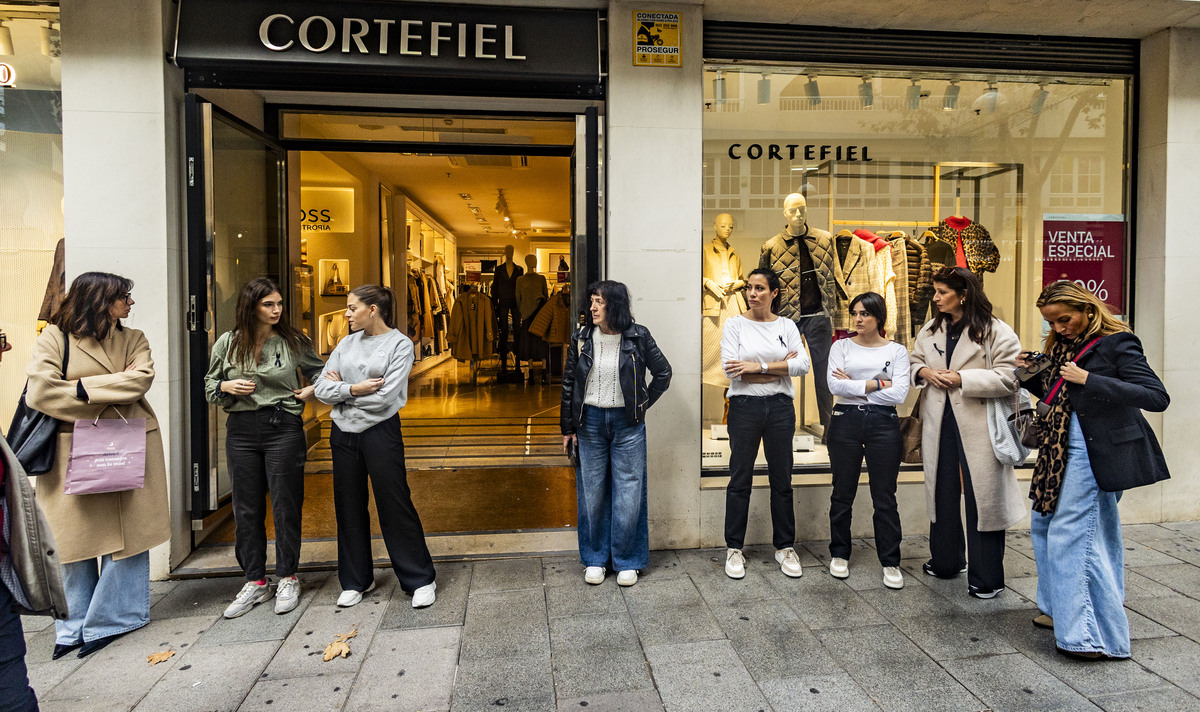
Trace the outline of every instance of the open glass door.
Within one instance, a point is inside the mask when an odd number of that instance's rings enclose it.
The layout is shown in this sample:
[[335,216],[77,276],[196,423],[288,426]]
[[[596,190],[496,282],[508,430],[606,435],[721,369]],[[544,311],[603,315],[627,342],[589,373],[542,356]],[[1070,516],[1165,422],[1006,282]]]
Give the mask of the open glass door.
[[583,114],[576,116],[576,142],[572,160],[573,203],[572,212],[573,222],[572,269],[572,324],[584,308],[584,293],[589,284],[600,279],[603,271],[602,259],[603,225],[601,217],[604,213],[603,200],[602,134],[599,113],[597,107],[588,107]]
[[206,401],[203,382],[212,346],[218,336],[234,326],[236,301],[241,286],[252,278],[266,276],[279,282],[284,295],[290,294],[282,272],[286,250],[286,153],[275,141],[195,95],[186,96],[187,192],[190,360],[191,512],[194,530],[202,529],[204,517],[220,508],[231,492],[224,447],[225,412]]

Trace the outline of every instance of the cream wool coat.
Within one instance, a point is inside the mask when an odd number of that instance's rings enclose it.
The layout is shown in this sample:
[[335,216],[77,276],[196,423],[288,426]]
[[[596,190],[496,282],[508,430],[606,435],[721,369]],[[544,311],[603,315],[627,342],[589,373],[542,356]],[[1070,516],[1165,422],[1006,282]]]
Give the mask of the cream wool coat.
[[950,403],[958,426],[976,499],[979,531],[999,531],[1013,526],[1025,516],[1027,498],[1018,483],[1012,467],[1001,464],[994,456],[987,422],[986,399],[1012,395],[1016,392],[1015,361],[1021,349],[1019,339],[1010,326],[993,318],[991,336],[992,369],[986,369],[985,348],[970,339],[966,330],[957,344],[950,365],[945,362],[946,330],[930,331],[930,321],[919,331],[910,359],[913,386],[920,388],[928,386],[926,381],[916,376],[920,369],[928,367],[934,370],[946,368],[960,372],[962,387],[948,391],[928,387],[922,406],[922,452],[929,519],[936,522],[934,503],[941,427],[944,408]]
[[[36,498],[51,526],[62,563],[76,562],[110,554],[117,560],[136,555],[170,539],[165,459],[156,417],[145,397],[155,375],[149,344],[141,331],[128,328],[117,330],[102,342],[90,337],[80,339],[71,335],[68,371],[62,374],[63,334],[55,325],[47,326],[34,344],[33,357],[26,371],[29,378],[27,401],[30,407],[64,421],[60,426],[54,469],[36,478]],[[112,419],[120,418],[113,406],[126,418],[145,418],[147,431],[145,487],[124,492],[67,496],[62,490],[71,446],[74,420],[97,418]],[[77,397],[76,380],[81,380],[88,395],[87,403]]]

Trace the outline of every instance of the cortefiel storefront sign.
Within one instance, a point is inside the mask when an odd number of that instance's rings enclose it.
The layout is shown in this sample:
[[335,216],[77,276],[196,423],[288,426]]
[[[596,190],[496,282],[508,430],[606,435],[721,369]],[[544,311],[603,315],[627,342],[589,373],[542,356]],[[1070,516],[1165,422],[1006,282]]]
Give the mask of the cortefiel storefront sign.
[[1124,314],[1125,236],[1125,219],[1122,215],[1058,214],[1044,214],[1043,219],[1043,285],[1062,279],[1069,279],[1086,288],[1107,304],[1114,314]]
[[337,72],[351,84],[355,75],[435,79],[464,78],[600,84],[600,19],[596,11],[560,10],[487,6],[392,3],[367,0],[335,3],[311,0],[181,0],[174,59],[181,67],[247,76],[252,69],[277,78],[280,73]]

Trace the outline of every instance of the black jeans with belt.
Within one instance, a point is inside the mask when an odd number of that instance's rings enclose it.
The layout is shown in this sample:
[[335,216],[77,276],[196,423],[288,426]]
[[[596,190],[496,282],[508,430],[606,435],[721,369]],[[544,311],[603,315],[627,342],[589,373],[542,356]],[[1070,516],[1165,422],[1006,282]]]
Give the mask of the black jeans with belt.
[[271,407],[256,410],[230,413],[226,422],[226,452],[232,487],[232,508],[236,530],[235,553],[248,581],[258,581],[266,576],[266,495],[270,492],[274,527],[276,557],[275,572],[278,577],[293,576],[297,571],[301,541],[301,515],[304,498],[304,471],[306,459],[306,443],[301,416]]
[[776,394],[768,396],[731,396],[728,425],[731,452],[730,461],[730,480],[726,495],[725,536],[727,548],[742,549],[744,542],[755,463],[761,441],[767,462],[770,487],[770,502],[774,547],[780,549],[793,546],[795,539],[795,521],[791,475],[793,463],[792,440],[795,428],[795,413],[792,398],[785,394]]
[[897,482],[903,447],[896,410],[891,406],[839,404],[833,408],[827,439],[833,486],[830,506],[831,556],[849,560],[852,551],[850,531],[853,505],[865,456],[874,511],[873,522],[875,541],[879,560],[882,566],[899,566],[902,532],[896,497]]
[[338,572],[342,590],[364,591],[374,580],[369,509],[368,476],[374,497],[383,538],[394,570],[403,590],[411,592],[434,581],[435,571],[418,513],[412,501],[407,479],[400,419],[395,415],[359,433],[342,432],[335,422],[330,437],[334,470],[334,496],[338,535]]

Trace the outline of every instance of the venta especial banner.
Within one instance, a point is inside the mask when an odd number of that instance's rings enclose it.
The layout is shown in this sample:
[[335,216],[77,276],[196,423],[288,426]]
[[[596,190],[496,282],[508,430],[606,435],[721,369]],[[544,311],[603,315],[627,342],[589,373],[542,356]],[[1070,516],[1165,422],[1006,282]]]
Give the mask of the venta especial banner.
[[1062,279],[1070,279],[1091,291],[1109,306],[1114,314],[1124,314],[1125,236],[1125,219],[1123,215],[1102,215],[1044,214],[1043,219],[1043,286]]

